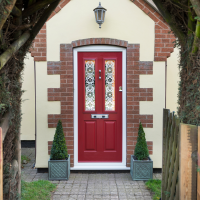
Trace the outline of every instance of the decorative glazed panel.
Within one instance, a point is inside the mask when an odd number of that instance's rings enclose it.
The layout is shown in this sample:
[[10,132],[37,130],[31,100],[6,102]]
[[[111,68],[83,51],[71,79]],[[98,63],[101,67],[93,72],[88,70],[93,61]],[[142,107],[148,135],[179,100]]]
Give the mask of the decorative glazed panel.
[[105,110],[107,110],[114,111],[115,109],[115,61],[113,60],[106,60],[105,63]]
[[95,109],[95,61],[91,60],[87,60],[86,62],[85,60],[85,110],[88,111],[94,111]]

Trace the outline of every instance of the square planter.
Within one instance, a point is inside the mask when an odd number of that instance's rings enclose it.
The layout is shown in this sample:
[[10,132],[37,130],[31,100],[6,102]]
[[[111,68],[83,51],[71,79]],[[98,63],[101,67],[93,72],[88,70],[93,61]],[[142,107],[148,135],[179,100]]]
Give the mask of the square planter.
[[49,180],[67,180],[69,179],[70,171],[70,155],[68,155],[68,160],[50,160],[49,158],[48,165]]
[[134,158],[132,154],[131,156],[131,162],[130,173],[133,181],[134,180],[146,180],[153,179],[153,162],[149,156],[149,160],[134,160]]

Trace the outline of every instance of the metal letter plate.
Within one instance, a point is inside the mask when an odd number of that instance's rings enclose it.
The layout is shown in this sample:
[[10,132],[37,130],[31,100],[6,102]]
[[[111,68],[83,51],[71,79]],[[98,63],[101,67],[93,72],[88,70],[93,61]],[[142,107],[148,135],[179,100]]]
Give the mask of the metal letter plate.
[[94,118],[98,119],[103,119],[101,118],[105,119],[103,118],[109,118],[109,114],[91,114],[91,118],[92,118],[96,119]]

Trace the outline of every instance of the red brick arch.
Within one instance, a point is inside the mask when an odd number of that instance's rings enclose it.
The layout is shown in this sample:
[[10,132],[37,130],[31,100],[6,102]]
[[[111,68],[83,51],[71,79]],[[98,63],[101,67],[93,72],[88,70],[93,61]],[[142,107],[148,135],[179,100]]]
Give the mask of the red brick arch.
[[[173,52],[173,46],[174,46],[173,42],[175,39],[173,33],[168,33],[171,31],[169,27],[163,18],[159,13],[157,10],[156,10],[145,1],[143,0],[130,0],[137,6],[145,13],[155,22],[155,48],[154,61],[165,61],[169,57],[171,52]],[[35,39],[33,45],[33,49],[31,50],[31,54],[34,58],[35,61],[46,61],[46,31],[46,24],[45,24]],[[61,0],[61,1],[57,7],[48,20],[51,18],[61,10],[70,0]]]

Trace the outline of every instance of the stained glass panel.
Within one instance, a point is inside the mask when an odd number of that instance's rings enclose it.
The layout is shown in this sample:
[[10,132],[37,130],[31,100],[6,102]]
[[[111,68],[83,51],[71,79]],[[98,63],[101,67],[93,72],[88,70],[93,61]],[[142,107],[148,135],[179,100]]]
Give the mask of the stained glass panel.
[[113,60],[106,60],[105,63],[105,110],[107,110],[114,111],[115,109],[115,61]]
[[95,109],[95,61],[91,60],[87,60],[86,62],[85,60],[85,110],[88,111],[94,111]]

